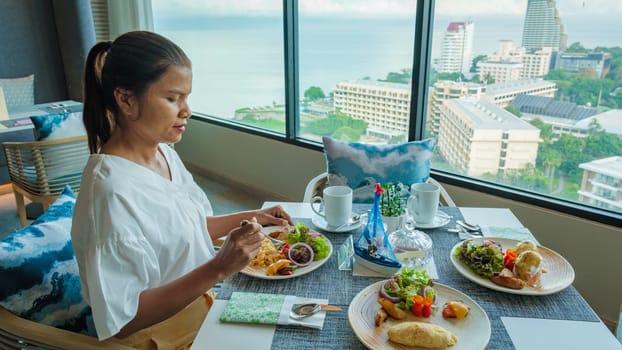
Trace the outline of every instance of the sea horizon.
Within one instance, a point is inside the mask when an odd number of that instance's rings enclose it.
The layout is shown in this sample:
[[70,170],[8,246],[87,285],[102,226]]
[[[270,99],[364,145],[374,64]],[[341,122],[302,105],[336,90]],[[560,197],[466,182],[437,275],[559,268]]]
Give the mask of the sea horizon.
[[[231,119],[238,108],[284,104],[283,39],[281,18],[246,18],[214,17],[202,21],[190,19],[180,26],[165,22],[155,29],[179,44],[193,61],[193,92],[190,98],[191,108],[196,111]],[[302,17],[299,22],[300,99],[308,87],[319,86],[327,96],[338,82],[365,79],[385,79],[388,73],[411,68],[414,37],[414,24],[411,20],[306,18]],[[475,24],[473,55],[492,54],[497,50],[499,40],[512,40],[517,47],[521,45],[523,19],[516,17],[506,19],[492,18],[471,18]],[[610,25],[602,22],[600,27],[584,22],[572,22],[566,25],[568,34],[568,45],[578,41],[586,48],[622,46],[622,32],[598,30]],[[434,25],[432,52],[432,61],[440,56],[440,46],[445,29],[451,21],[465,21],[438,16]]]

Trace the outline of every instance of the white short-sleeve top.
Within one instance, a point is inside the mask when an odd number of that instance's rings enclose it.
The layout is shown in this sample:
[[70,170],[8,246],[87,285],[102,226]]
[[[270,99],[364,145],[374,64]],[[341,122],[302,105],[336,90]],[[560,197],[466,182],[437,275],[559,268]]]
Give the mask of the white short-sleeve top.
[[74,211],[71,236],[79,268],[83,296],[91,307],[98,338],[105,339],[114,335],[136,316],[140,292],[166,284],[211,259],[215,254],[207,228],[206,217],[213,214],[211,205],[204,192],[195,182],[174,150],[166,145],[160,145],[161,149],[170,167],[171,181],[138,164],[118,156],[99,154],[91,155],[83,173],[80,190]]

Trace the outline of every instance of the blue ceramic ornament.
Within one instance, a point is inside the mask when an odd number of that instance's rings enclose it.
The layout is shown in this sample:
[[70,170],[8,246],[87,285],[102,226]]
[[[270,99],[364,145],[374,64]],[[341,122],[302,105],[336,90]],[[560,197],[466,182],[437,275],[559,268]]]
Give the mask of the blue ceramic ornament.
[[389,241],[386,231],[383,224],[379,206],[381,194],[384,190],[379,183],[377,183],[374,198],[374,202],[366,226],[354,244],[354,251],[356,255],[357,262],[370,269],[387,275],[391,275],[399,270],[402,265],[397,259]]

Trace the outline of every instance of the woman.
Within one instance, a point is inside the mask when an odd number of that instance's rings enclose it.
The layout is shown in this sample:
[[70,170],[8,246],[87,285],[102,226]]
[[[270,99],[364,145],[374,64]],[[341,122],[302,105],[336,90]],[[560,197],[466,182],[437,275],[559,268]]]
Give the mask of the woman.
[[[191,113],[187,101],[192,85],[191,61],[179,47],[167,39],[155,33],[138,31],[124,34],[112,42],[100,42],[91,49],[87,58],[84,81],[84,106],[83,115],[91,156],[85,168],[73,218],[72,239],[79,266],[83,293],[90,306],[99,340],[131,336],[125,342],[137,347],[136,342],[159,343],[157,332],[167,333],[173,338],[191,342],[211,303],[211,299],[202,297],[213,285],[244,268],[257,253],[263,236],[260,231],[263,224],[292,225],[291,217],[279,207],[214,217],[210,203],[174,151],[165,144],[180,142]],[[188,318],[196,318],[192,334],[182,336],[167,328],[166,322],[174,315],[176,324],[186,324]],[[216,255],[211,240],[227,236]]]

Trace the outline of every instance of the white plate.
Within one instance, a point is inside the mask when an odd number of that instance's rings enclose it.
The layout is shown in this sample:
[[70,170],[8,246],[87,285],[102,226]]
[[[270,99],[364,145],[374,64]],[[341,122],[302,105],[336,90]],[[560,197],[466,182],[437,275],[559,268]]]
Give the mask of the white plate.
[[[566,288],[572,284],[574,280],[575,274],[573,269],[569,262],[556,252],[542,246],[538,246],[538,252],[543,257],[542,266],[548,271],[542,274],[540,281],[541,287],[537,288],[526,285],[521,289],[511,289],[496,284],[487,279],[476,274],[455,255],[455,250],[463,243],[461,242],[451,248],[450,259],[457,271],[468,279],[478,284],[491,289],[512,294],[525,295],[546,295],[558,292]],[[485,239],[491,239],[498,243],[502,246],[503,250],[515,247],[519,241],[514,239],[487,237],[471,239],[475,244],[479,244]]]
[[313,225],[322,230],[327,232],[336,233],[350,232],[362,226],[366,220],[366,219],[347,225],[337,228],[332,227],[328,225],[324,218],[318,215],[314,215],[312,218]]
[[[491,326],[488,317],[483,309],[467,295],[445,285],[435,283],[434,286],[437,291],[437,300],[439,307],[434,315],[428,318],[418,317],[413,316],[411,312],[407,312],[406,320],[397,320],[390,317],[379,327],[375,327],[374,317],[380,306],[377,301],[379,288],[384,281],[380,281],[368,286],[356,295],[350,304],[348,311],[348,319],[352,329],[360,341],[366,346],[371,349],[423,349],[418,347],[409,347],[388,341],[387,331],[391,326],[404,321],[413,321],[433,323],[442,327],[456,335],[458,339],[458,343],[448,349],[454,350],[467,349],[484,349],[488,343],[491,335]],[[442,314],[442,307],[447,301],[459,300],[470,306],[470,312],[463,320],[451,319],[443,319]]]
[[[329,249],[329,253],[327,257],[323,259],[316,261],[311,262],[308,266],[298,268],[293,274],[289,275],[272,275],[270,276],[266,275],[265,268],[261,267],[256,267],[248,266],[240,272],[246,275],[263,279],[276,280],[293,278],[301,276],[309,273],[317,269],[327,262],[333,252],[333,248],[332,244],[329,239],[325,237],[328,243]],[[274,231],[274,226],[273,228],[270,232]],[[269,230],[269,228],[265,228]]]
[[412,220],[414,223],[416,228],[426,229],[430,229],[437,228],[447,225],[451,220],[451,217],[445,213],[438,210],[433,221],[429,223],[424,224],[415,222],[414,219]]

